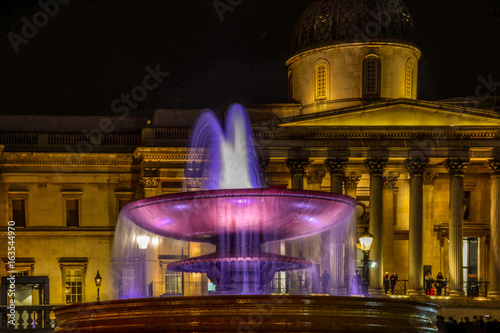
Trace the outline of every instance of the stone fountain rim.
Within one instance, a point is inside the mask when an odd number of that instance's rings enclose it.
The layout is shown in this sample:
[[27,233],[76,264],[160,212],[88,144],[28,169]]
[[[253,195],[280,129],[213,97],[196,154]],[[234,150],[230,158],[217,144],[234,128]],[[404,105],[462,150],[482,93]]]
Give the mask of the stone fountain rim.
[[269,197],[273,196],[294,197],[304,197],[316,199],[327,199],[335,201],[339,201],[350,205],[355,209],[357,205],[357,201],[353,198],[349,196],[335,193],[305,190],[285,189],[253,188],[244,188],[240,189],[228,189],[206,190],[176,193],[160,195],[138,200],[125,205],[122,209],[121,213],[126,215],[131,210],[161,203],[174,201],[193,200],[207,198],[240,197]]

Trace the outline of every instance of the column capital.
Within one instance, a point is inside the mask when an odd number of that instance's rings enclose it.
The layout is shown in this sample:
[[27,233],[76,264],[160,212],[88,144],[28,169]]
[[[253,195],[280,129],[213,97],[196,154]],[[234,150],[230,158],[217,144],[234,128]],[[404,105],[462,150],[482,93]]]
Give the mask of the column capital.
[[142,177],[140,180],[140,182],[145,189],[149,189],[154,188],[155,190],[160,182],[160,178],[156,177]]
[[396,184],[398,180],[400,175],[399,173],[395,173],[391,171],[383,176],[384,185],[389,187],[390,189],[394,190]]
[[186,178],[185,183],[186,181],[186,188],[189,189],[200,189],[203,187],[205,180],[204,178]]
[[349,160],[349,158],[345,157],[337,157],[333,158],[329,158],[324,161],[325,165],[327,169],[330,173],[332,175],[342,175],[342,177],[345,173],[345,170]]
[[292,175],[302,175],[304,174],[307,167],[311,162],[310,162],[309,158],[301,157],[297,157],[299,158],[290,158],[286,159],[286,164]]
[[488,160],[486,164],[486,165],[490,170],[492,175],[496,176],[500,176],[500,158],[493,158],[495,159]]
[[414,158],[407,159],[404,161],[404,165],[410,176],[417,175],[423,175],[424,172],[429,163],[429,158],[425,157],[412,157]]
[[323,170],[318,170],[314,171],[305,173],[308,180],[308,184],[321,184],[323,179],[326,175],[326,172]]
[[373,157],[375,158],[364,159],[364,164],[371,176],[377,175],[378,176],[382,176],[385,169],[388,163],[388,158],[382,157]]
[[462,175],[463,175],[466,169],[470,163],[470,158],[454,157],[454,158],[450,158],[445,160],[444,165],[445,167],[452,176],[457,175],[457,176]]
[[268,169],[270,163],[270,159],[268,158],[261,158],[263,159],[259,159],[259,165],[262,171],[262,172],[266,172]]
[[344,176],[344,181],[345,187],[346,189],[351,188],[356,189],[359,182],[362,176],[361,174],[354,172],[352,172]]
[[427,185],[432,185],[435,179],[435,178],[439,178],[439,174],[438,173],[426,172],[423,174],[424,184]]

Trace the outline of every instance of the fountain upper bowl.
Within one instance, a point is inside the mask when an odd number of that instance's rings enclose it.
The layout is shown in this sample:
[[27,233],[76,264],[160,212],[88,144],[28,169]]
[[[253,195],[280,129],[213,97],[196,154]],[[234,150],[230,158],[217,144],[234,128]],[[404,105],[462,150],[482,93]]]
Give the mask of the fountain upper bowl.
[[347,196],[332,193],[312,191],[279,189],[262,189],[227,189],[177,193],[153,197],[132,202],[124,207],[120,213],[140,227],[158,235],[189,241],[215,243],[217,238],[243,235],[259,237],[262,242],[278,240],[286,240],[308,236],[329,229],[351,217],[356,205],[356,200]]

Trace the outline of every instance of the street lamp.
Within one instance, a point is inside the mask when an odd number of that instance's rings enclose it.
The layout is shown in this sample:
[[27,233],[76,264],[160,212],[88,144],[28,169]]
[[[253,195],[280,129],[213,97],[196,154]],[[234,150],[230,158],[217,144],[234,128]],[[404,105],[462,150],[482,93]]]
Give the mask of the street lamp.
[[141,253],[141,258],[142,266],[140,270],[141,272],[140,278],[142,280],[139,285],[141,286],[141,291],[140,291],[142,296],[145,297],[147,296],[147,287],[146,280],[147,276],[146,272],[147,268],[146,257],[146,253],[149,243],[150,237],[149,237],[145,235],[141,236],[138,236],[136,240]]
[[371,247],[373,242],[374,236],[371,234],[365,229],[365,231],[359,237],[359,241],[363,255],[363,268],[365,280],[365,296],[369,296],[368,290],[369,282],[369,255]]
[[95,282],[97,289],[97,301],[100,301],[99,292],[99,287],[100,287],[102,282],[102,278],[99,273],[99,270],[97,270],[97,275],[95,277]]
[[139,236],[138,238],[137,236],[137,241],[138,245],[141,250],[146,250],[148,246],[149,242],[149,237],[147,236]]

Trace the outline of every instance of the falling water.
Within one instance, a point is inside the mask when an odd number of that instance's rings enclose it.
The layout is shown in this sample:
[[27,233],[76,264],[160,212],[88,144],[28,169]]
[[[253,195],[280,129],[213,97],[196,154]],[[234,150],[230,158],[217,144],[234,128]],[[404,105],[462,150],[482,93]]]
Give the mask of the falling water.
[[[187,169],[193,171],[188,176],[196,178],[202,178],[206,180],[202,189],[212,190],[217,189],[261,188],[263,185],[250,122],[247,112],[241,105],[235,104],[229,109],[225,123],[225,130],[216,115],[211,110],[203,110],[193,127],[190,140],[191,156]],[[202,162],[199,156],[202,152]]]
[[[185,272],[204,272],[216,286],[219,294],[260,294],[268,292],[267,287],[275,272],[301,270],[312,265],[311,261],[318,265],[328,257],[331,263],[328,293],[346,295],[355,266],[356,223],[351,221],[350,213],[346,214],[338,211],[326,211],[321,199],[316,201],[314,192],[306,191],[298,193],[293,192],[275,193],[270,190],[261,190],[256,196],[253,189],[263,188],[263,183],[248,113],[241,105],[232,105],[228,112],[224,127],[214,113],[204,109],[194,125],[190,140],[190,157],[185,171],[186,178],[195,178],[203,180],[201,189],[209,192],[200,192],[200,197],[188,202],[190,196],[182,196],[174,207],[168,203],[172,196],[156,197],[134,202],[124,208],[118,220],[113,248],[112,264],[114,268],[113,287],[118,289],[119,298],[134,298],[154,295],[154,285],[148,284],[157,277],[148,275],[157,268],[159,254],[181,253],[185,247],[184,241],[189,244],[193,238],[197,239],[202,231],[196,230],[197,223],[205,223],[190,215],[194,210],[203,213],[217,212],[218,220],[223,222],[223,229],[218,229],[215,236],[208,230],[207,238],[198,240],[216,245],[215,253],[210,245],[198,254],[211,253],[194,259],[206,264],[195,264],[184,261],[168,265],[169,269]],[[305,277],[309,276],[309,286],[305,285],[306,279],[297,282],[304,286],[303,292],[321,293],[321,273],[315,268],[306,269]],[[279,256],[285,254],[282,239],[295,239],[298,245],[298,259]],[[163,224],[169,228],[175,223],[186,226],[186,231],[169,234],[170,238],[156,235],[163,233],[155,228]],[[297,235],[277,236],[284,228],[283,221],[298,223],[309,230],[296,229]],[[209,207],[203,207],[204,193],[208,196],[223,194]],[[317,216],[328,219],[334,217],[335,225],[326,231]],[[141,206],[141,218],[132,221],[130,211],[137,206]],[[325,243],[319,234],[311,235],[320,231],[329,234],[330,243]],[[155,200],[155,206],[147,207],[151,199]],[[248,192],[254,193],[250,196],[238,197]],[[147,244],[147,249],[141,249],[141,243]],[[154,221],[153,226],[147,225],[146,221]],[[295,272],[288,277],[298,278]],[[321,230],[314,231],[316,224]],[[243,189],[231,191],[226,189]]]

